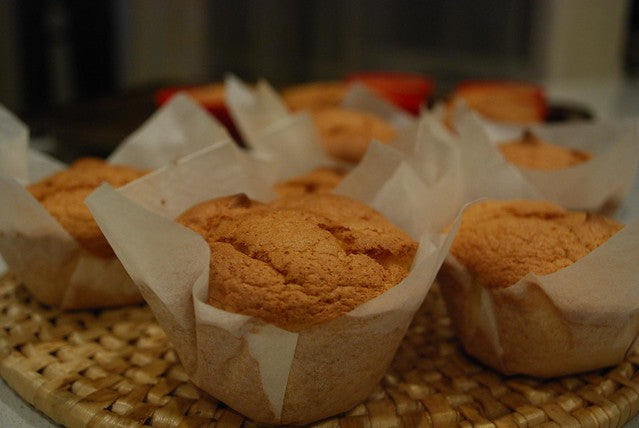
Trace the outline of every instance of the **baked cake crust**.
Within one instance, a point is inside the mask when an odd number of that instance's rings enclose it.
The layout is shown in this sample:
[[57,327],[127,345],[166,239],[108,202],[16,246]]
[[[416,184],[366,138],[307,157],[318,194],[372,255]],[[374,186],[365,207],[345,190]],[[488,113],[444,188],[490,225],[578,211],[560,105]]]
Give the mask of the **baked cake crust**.
[[464,215],[461,226],[451,248],[451,252],[458,260],[475,274],[478,282],[488,288],[497,288],[506,287],[515,283],[531,271],[539,275],[549,274],[570,265],[591,252],[623,227],[620,223],[602,216],[580,212],[571,212],[549,202],[516,200],[514,201],[483,201],[469,207]]
[[313,170],[307,174],[290,179],[276,184],[274,188],[279,196],[291,196],[309,193],[330,193],[342,180],[347,173],[344,169],[324,167]]
[[384,143],[390,143],[397,135],[395,128],[389,123],[377,116],[370,113],[339,107],[331,107],[312,111],[311,115],[320,135],[327,153],[335,158],[349,162],[356,163],[362,158],[367,149],[372,138]]
[[94,220],[89,210],[84,203],[84,199],[104,181],[116,187],[121,186],[142,176],[145,172],[126,166],[113,165],[96,158],[82,158],[73,163],[68,169],[59,172],[37,183],[30,185],[27,189],[62,226],[77,240],[80,245],[94,255],[105,258],[114,256],[113,251]]
[[525,168],[541,170],[556,170],[570,167],[578,165],[591,159],[592,155],[585,151],[563,147],[558,145],[547,142],[537,137],[530,132],[526,132],[520,139],[510,141],[500,144],[498,147],[503,156],[510,162],[520,167]]
[[188,210],[177,221],[203,235],[211,249],[209,284],[209,303],[224,310],[254,316],[285,329],[296,331],[336,318],[386,291],[401,281],[409,272],[418,245],[410,237],[389,222],[380,214],[359,202],[343,196],[325,194],[321,195],[305,195],[281,199],[269,204],[256,203],[243,195],[218,199],[199,204]]

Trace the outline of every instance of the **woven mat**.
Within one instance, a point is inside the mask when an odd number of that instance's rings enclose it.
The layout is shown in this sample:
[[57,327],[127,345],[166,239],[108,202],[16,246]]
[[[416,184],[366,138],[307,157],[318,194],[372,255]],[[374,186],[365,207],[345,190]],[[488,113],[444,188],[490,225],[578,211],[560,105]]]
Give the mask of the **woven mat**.
[[[58,423],[72,427],[89,426],[151,426],[155,427],[256,426],[190,383],[169,342],[148,308],[140,306],[111,310],[62,312],[45,307],[32,301],[25,289],[7,275],[0,280],[0,374],[19,395]],[[466,357],[455,338],[441,298],[436,289],[428,297],[410,329],[388,373],[369,399],[347,413],[315,424],[321,427],[407,427],[452,426],[545,427],[568,426],[579,427],[620,426],[639,412],[639,356],[636,352],[626,361],[614,368],[572,377],[549,380],[501,376]]]

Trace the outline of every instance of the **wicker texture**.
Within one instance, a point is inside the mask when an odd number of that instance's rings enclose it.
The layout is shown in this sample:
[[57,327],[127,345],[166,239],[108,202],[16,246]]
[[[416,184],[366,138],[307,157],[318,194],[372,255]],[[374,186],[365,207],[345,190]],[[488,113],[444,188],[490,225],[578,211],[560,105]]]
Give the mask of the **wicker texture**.
[[[206,394],[190,383],[171,346],[147,307],[137,306],[113,310],[62,312],[44,307],[32,301],[24,288],[8,276],[0,280],[0,374],[19,395],[57,422],[70,427],[91,426],[151,426],[155,427],[254,426],[251,422]],[[346,414],[317,423],[321,427],[427,427],[431,426],[528,427],[605,427],[622,425],[639,412],[639,356],[636,352],[626,361],[614,368],[572,377],[549,380],[501,376],[471,360],[462,352],[452,330],[440,296],[435,287],[414,321],[389,371],[377,390],[367,400]]]

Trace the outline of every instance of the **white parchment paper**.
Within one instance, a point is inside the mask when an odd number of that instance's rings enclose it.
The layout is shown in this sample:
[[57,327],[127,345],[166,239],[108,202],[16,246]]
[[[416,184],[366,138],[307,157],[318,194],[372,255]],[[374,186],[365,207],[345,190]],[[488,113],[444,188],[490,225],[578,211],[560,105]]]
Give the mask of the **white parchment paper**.
[[401,131],[414,126],[416,118],[376,94],[361,83],[355,83],[350,86],[341,103],[343,107],[366,112],[376,115],[391,124],[396,130]]
[[[425,114],[420,119],[414,132],[414,140],[405,139],[400,146],[395,144],[387,145],[374,141],[362,160],[344,179],[334,191],[339,194],[345,194],[367,202],[377,210],[388,216],[387,210],[392,210],[399,203],[406,205],[409,200],[415,211],[423,215],[417,216],[408,210],[393,213],[396,224],[409,233],[417,240],[425,230],[440,231],[450,224],[451,220],[465,203],[462,185],[461,162],[460,154],[455,141],[451,139],[439,129],[437,119]],[[362,186],[362,181],[368,185]]]
[[13,177],[21,183],[27,183],[29,179],[28,160],[28,145],[29,135],[28,128],[4,106],[0,105],[0,177]]
[[264,129],[284,118],[290,113],[282,99],[266,81],[260,80],[254,88],[250,87],[235,76],[230,75],[225,78],[226,103],[231,116],[247,146],[255,150],[259,150],[257,139]]

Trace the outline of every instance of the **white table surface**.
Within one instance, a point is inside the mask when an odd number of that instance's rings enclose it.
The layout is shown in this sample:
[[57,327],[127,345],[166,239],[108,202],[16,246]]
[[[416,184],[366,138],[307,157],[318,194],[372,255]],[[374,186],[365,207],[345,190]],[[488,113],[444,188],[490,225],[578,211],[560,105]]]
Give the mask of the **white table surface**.
[[[560,82],[546,84],[549,91],[550,99],[574,101],[591,107],[598,118],[639,118],[639,81],[631,82],[621,82],[617,81],[603,82],[578,82],[567,85]],[[0,427],[55,427],[60,426],[20,398],[5,382],[0,380]],[[617,216],[623,223],[639,218],[639,173],[635,179],[634,185]],[[626,424],[626,428],[631,427],[639,427],[639,415]],[[0,261],[0,272],[3,269]]]

